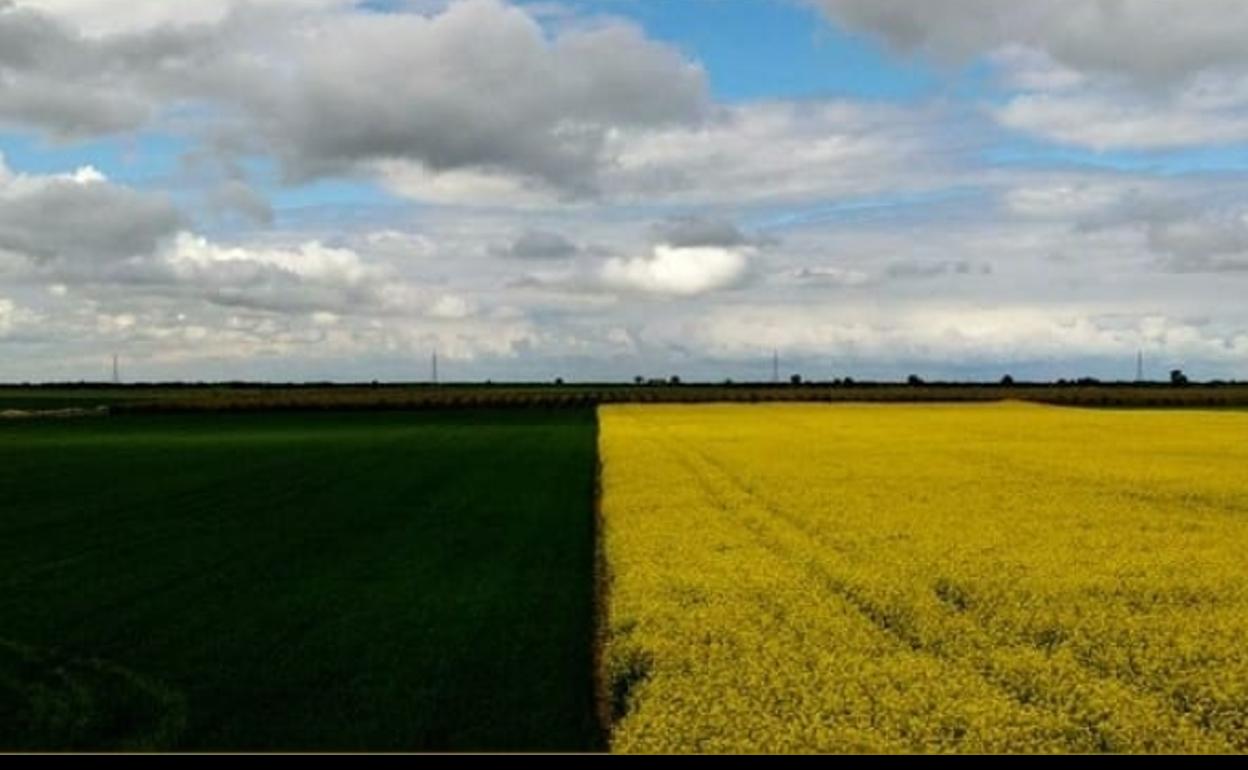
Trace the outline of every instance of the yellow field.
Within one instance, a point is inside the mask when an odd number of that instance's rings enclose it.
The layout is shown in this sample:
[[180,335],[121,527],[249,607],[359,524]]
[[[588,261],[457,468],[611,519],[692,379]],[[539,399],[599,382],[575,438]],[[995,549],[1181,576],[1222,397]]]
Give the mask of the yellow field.
[[604,539],[610,577],[603,681],[617,713],[612,748],[618,751],[944,751],[1025,752],[1248,751],[1248,413],[1092,411],[1009,404],[990,406],[613,406],[601,410]]

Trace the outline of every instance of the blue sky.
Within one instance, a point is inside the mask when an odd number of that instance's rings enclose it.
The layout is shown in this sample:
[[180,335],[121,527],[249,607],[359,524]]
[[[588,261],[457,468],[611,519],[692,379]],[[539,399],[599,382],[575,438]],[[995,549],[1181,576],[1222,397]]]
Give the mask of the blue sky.
[[0,12],[0,45],[30,44],[43,55],[0,59],[0,350],[10,353],[0,379],[86,378],[99,371],[99,349],[117,349],[143,377],[416,378],[433,348],[464,378],[619,377],[648,373],[743,377],[776,348],[809,376],[999,376],[1006,368],[1032,376],[1115,375],[1144,348],[1160,370],[1178,365],[1211,377],[1248,377],[1248,316],[1239,300],[1248,271],[1248,56],[1240,43],[1248,22],[1220,0],[1132,2],[1071,15],[1074,0],[1017,8],[970,0],[952,8],[895,0],[412,0],[358,4],[349,0],[137,1],[123,18],[104,0],[23,0]]

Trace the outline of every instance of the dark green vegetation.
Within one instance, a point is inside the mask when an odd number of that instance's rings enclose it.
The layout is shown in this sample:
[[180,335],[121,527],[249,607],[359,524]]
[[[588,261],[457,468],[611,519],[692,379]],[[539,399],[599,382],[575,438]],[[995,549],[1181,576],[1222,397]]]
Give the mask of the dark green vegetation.
[[420,413],[139,416],[0,424],[0,749],[584,750],[599,747],[592,684],[594,414],[588,410]]
[[173,391],[158,389],[83,387],[38,387],[0,386],[0,410],[49,411],[54,410],[90,408],[101,406],[111,406],[133,401],[151,401],[170,396]]

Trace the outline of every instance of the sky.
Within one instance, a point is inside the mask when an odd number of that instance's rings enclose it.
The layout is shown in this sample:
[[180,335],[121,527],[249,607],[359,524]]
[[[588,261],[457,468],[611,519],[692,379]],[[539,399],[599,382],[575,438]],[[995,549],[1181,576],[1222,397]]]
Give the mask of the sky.
[[108,380],[116,353],[126,380],[425,381],[436,350],[444,379],[597,381],[672,376],[704,381],[769,379],[775,352],[786,377],[879,379],[1134,378],[1140,351],[1150,379],[1180,368],[1196,379],[1248,379],[1248,3],[1231,0],[549,0],[127,0],[37,0],[0,0],[0,382]]

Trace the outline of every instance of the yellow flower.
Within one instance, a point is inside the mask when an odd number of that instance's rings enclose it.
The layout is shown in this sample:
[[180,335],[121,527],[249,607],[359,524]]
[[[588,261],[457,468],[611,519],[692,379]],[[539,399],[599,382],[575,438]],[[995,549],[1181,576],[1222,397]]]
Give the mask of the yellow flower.
[[614,406],[601,409],[604,539],[609,571],[604,682],[616,718],[611,746],[618,751],[1248,752],[1248,414],[1229,412],[1096,411],[1009,404],[970,406]]

